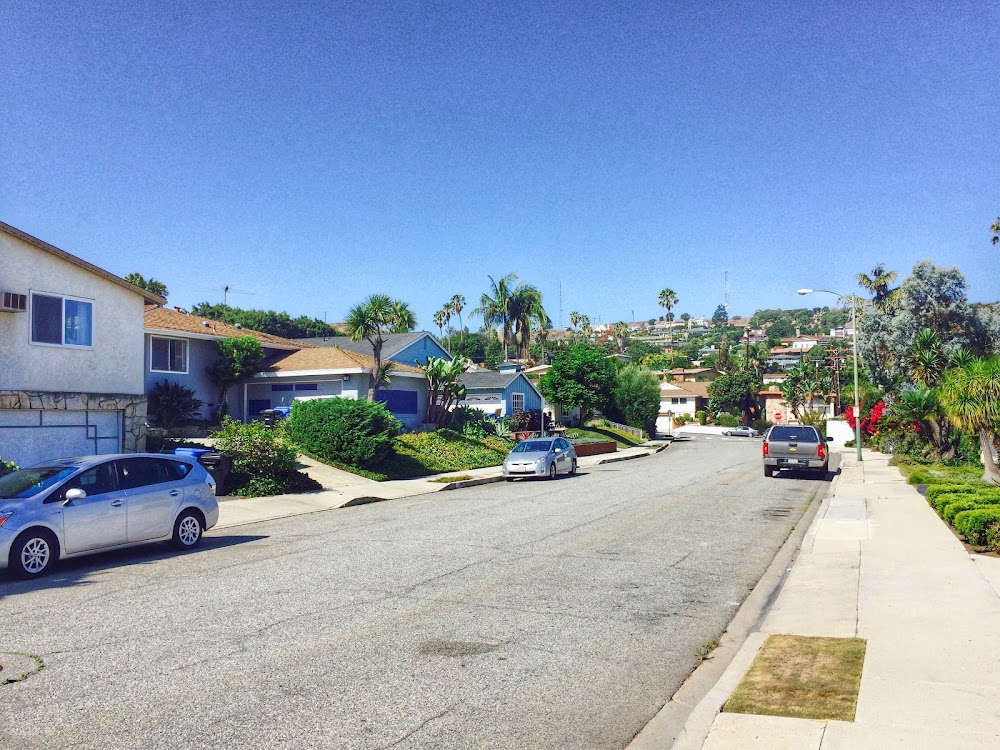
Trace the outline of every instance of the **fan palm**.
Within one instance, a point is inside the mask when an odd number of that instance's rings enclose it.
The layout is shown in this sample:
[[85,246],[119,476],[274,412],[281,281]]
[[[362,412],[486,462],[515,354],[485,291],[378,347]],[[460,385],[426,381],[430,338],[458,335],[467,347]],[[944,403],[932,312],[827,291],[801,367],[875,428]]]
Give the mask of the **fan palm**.
[[466,305],[466,299],[460,294],[454,295],[446,306],[450,313],[454,314],[459,318],[460,328],[460,340],[464,340],[464,326],[461,315]]
[[[658,294],[658,305],[666,309],[666,319],[669,324],[670,321],[670,312],[673,307],[677,305],[679,299],[675,291],[669,288],[665,288]],[[669,341],[670,339],[671,351],[673,348],[673,329],[671,325]]]
[[872,303],[879,309],[887,313],[895,312],[899,307],[901,300],[901,290],[897,288],[891,288],[891,284],[896,280],[898,274],[894,271],[886,271],[883,263],[878,265],[873,268],[870,276],[864,273],[859,273],[856,277],[860,286],[872,294]]
[[510,313],[514,339],[518,346],[520,359],[528,359],[533,329],[541,329],[551,326],[551,322],[542,305],[542,294],[535,286],[519,282],[511,296]]
[[489,276],[491,290],[481,295],[479,306],[473,310],[473,314],[481,316],[486,327],[499,329],[499,337],[504,349],[504,359],[508,359],[508,345],[511,339],[512,326],[511,311],[511,300],[512,294],[518,282],[517,274],[511,273],[496,280]]

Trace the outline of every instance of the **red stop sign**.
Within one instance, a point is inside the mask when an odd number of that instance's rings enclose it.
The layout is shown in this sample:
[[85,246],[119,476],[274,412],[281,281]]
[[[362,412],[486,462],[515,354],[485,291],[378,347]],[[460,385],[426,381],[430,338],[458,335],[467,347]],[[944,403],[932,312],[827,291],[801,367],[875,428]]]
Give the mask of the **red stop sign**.
[[778,412],[775,416],[776,421],[780,422],[782,418],[782,415],[779,413]]

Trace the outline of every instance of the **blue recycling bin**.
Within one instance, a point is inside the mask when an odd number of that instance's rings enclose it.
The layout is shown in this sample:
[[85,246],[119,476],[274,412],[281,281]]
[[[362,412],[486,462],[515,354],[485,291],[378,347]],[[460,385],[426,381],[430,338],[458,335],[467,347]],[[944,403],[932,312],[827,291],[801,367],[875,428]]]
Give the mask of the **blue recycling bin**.
[[179,447],[174,449],[173,454],[176,455],[189,457],[198,460],[203,454],[214,452],[208,448]]

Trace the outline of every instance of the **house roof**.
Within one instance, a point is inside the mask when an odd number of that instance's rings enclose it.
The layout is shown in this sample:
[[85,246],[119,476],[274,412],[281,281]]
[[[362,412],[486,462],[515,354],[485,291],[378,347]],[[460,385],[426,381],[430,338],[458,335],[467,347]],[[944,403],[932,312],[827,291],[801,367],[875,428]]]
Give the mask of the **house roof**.
[[263,345],[272,348],[291,349],[314,348],[310,345],[246,328],[238,328],[232,325],[183,312],[175,308],[156,307],[148,306],[145,313],[145,327],[147,331],[152,330],[192,334],[200,337],[221,338],[248,336],[255,338]]
[[533,382],[522,372],[501,372],[482,371],[480,372],[466,372],[460,376],[460,381],[468,391],[501,391],[511,384],[514,380],[521,377],[525,383],[537,393],[542,396]]
[[673,375],[684,374],[684,375],[705,373],[708,372],[719,372],[714,368],[705,367],[701,368],[675,368],[668,371]]
[[148,302],[155,304],[164,304],[167,300],[127,281],[123,278],[109,272],[54,246],[1,221],[0,222],[0,231],[25,242],[41,250],[57,257],[69,263],[94,274],[140,295]]
[[689,395],[697,396],[706,399],[710,398],[708,388],[711,384],[710,382],[684,381],[679,384],[675,383],[665,383],[661,384],[661,396],[673,396],[677,395],[674,391],[681,391]]
[[[367,340],[353,341],[349,336],[332,336],[328,337],[316,337],[297,339],[300,343],[321,347],[336,347],[341,349],[371,356],[372,346]],[[383,334],[383,345],[382,354],[383,358],[389,358],[427,335],[438,343],[431,333],[426,331],[416,331],[407,333],[395,333]]]
[[[282,357],[270,366],[264,373],[282,373],[312,371],[342,371],[373,370],[375,360],[370,356],[348,351],[335,347],[306,347]],[[394,363],[393,372],[423,374],[418,368]]]

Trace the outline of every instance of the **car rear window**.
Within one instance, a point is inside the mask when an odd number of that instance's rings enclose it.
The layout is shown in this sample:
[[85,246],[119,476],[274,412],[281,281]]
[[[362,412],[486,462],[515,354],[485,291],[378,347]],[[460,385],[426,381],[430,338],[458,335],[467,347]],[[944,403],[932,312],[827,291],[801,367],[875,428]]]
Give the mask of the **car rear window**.
[[768,436],[768,440],[773,441],[795,442],[806,443],[815,443],[819,442],[818,432],[813,427],[801,426],[773,426]]

